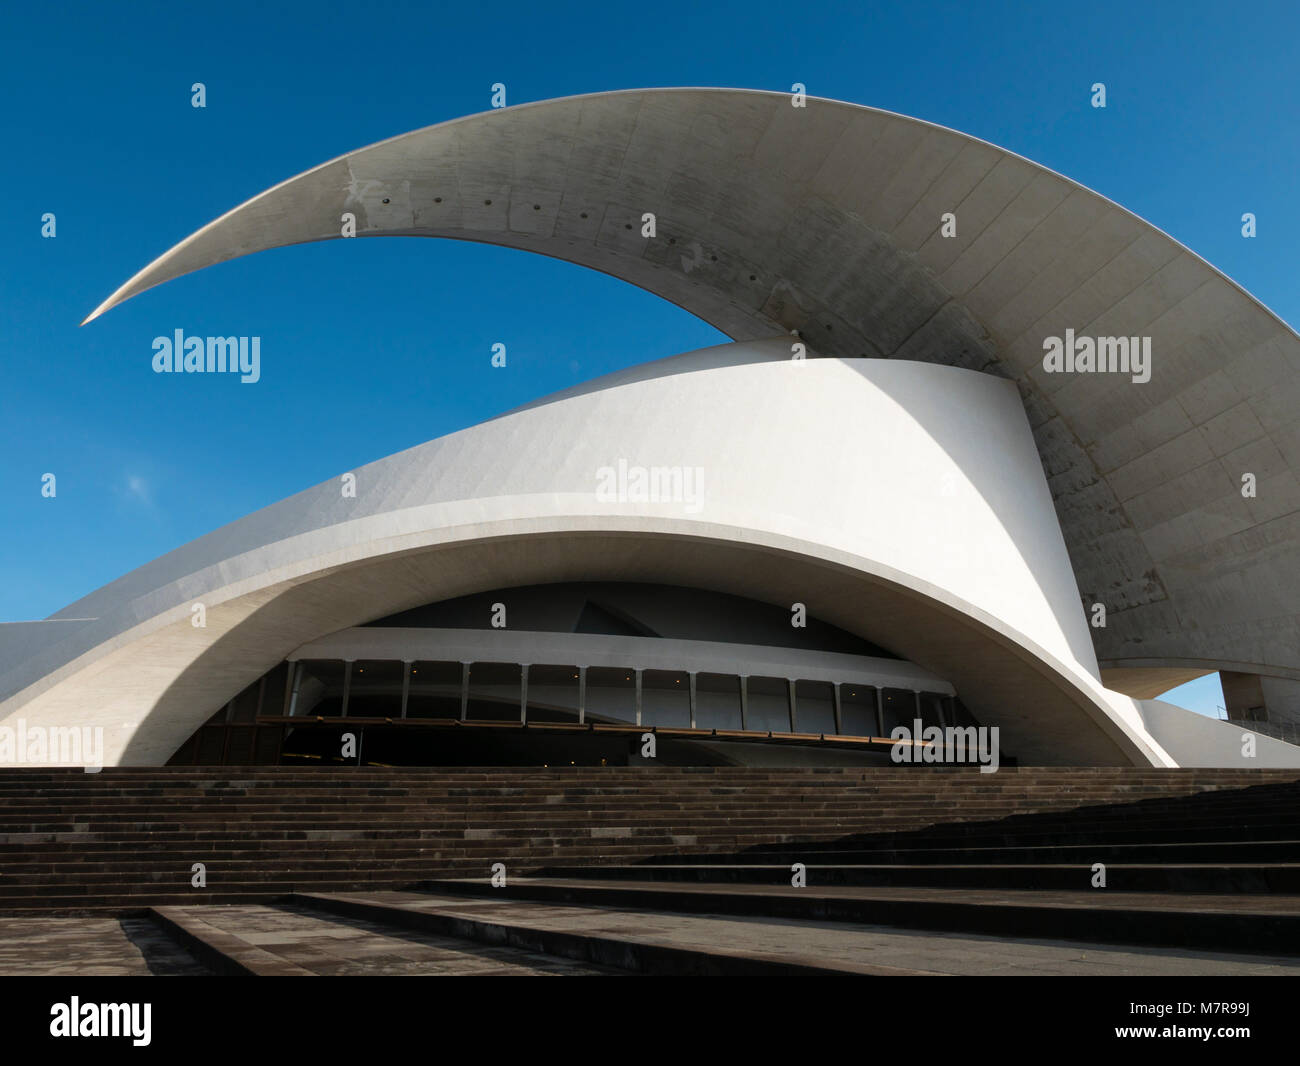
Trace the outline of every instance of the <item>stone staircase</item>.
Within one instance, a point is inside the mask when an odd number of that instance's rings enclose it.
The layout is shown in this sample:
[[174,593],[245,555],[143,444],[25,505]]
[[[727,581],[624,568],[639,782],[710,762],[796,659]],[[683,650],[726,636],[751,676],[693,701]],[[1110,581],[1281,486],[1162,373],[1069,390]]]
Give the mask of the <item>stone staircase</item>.
[[[393,890],[448,878],[486,879],[492,863],[505,862],[509,876],[546,869],[585,876],[789,882],[788,862],[804,862],[826,884],[1015,884],[1040,888],[1048,867],[1097,863],[1263,866],[1268,890],[1291,885],[1292,842],[1300,838],[1300,772],[1288,771],[1007,768],[988,776],[967,768],[784,769],[655,767],[438,769],[165,767],[107,769],[95,775],[75,770],[0,769],[0,915],[124,913],[147,906],[266,901],[289,894]],[[206,888],[190,887],[196,862],[205,865]]]
[[1300,893],[1300,782],[1283,780],[1237,787],[1217,787],[1189,794],[1174,792],[1146,796],[1125,792],[1119,802],[1089,802],[1071,809],[1023,810],[1004,817],[957,820],[916,829],[891,829],[826,838],[776,841],[734,851],[709,854],[669,855],[625,863],[554,865],[544,872],[552,876],[788,885],[794,863],[805,865],[809,882],[822,885],[903,886],[1081,890],[1099,886],[1096,865],[1104,866],[1105,888],[1125,892]]

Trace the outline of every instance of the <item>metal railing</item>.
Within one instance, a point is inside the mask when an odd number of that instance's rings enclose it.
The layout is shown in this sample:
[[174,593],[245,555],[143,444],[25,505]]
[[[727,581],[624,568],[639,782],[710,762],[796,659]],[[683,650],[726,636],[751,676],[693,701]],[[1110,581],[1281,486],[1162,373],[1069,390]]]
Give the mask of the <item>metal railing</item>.
[[1236,725],[1240,725],[1243,729],[1289,743],[1300,745],[1300,724],[1251,721],[1232,721]]

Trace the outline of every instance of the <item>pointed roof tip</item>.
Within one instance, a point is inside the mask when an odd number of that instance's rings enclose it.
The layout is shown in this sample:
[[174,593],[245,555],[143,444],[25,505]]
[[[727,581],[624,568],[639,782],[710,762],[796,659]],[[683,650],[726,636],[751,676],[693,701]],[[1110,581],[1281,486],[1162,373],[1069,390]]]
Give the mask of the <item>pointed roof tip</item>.
[[116,293],[102,303],[83,319],[79,326],[83,327],[90,322],[96,319],[117,304]]

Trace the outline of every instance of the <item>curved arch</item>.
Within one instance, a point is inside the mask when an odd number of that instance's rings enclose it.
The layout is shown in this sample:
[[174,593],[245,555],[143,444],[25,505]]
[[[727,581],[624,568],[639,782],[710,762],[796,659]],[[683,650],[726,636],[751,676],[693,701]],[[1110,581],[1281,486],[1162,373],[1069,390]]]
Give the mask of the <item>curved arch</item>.
[[124,764],[162,763],[213,710],[299,646],[328,634],[429,600],[483,591],[504,574],[512,581],[634,579],[673,582],[785,604],[801,595],[829,621],[868,640],[887,640],[910,660],[953,681],[982,722],[1001,727],[1004,746],[1032,763],[1075,765],[1158,765],[1160,750],[1108,707],[1067,664],[979,609],[901,575],[842,554],[778,544],[780,539],[743,540],[628,530],[576,530],[569,525],[558,531],[476,533],[471,537],[387,551],[364,560],[326,562],[302,577],[209,597],[206,628],[195,631],[184,606],[138,629],[87,661],[69,664],[57,687],[25,704],[24,713],[35,720],[92,702],[99,691],[132,691],[134,706],[144,710],[121,735],[116,760]]
[[[95,710],[122,756],[167,758],[164,740],[182,741],[222,693],[232,694],[298,646],[330,633],[424,603],[494,588],[568,580],[654,581],[759,597],[774,604],[804,603],[811,615],[884,646],[953,683],[982,721],[999,724],[1016,753],[1045,762],[1163,762],[1163,752],[1144,734],[1133,707],[1103,690],[1029,427],[1011,384],[986,375],[912,362],[787,359],[782,339],[688,353],[668,373],[615,375],[600,389],[581,388],[357,469],[353,496],[328,481],[178,549],[68,607],[65,617],[90,618],[53,647],[0,678],[1,709],[57,722]],[[658,469],[708,471],[697,491],[655,499],[600,490],[615,459]],[[840,446],[840,427],[856,422],[862,448],[894,461],[866,464]],[[204,604],[206,626],[190,625],[194,603]]]
[[[553,111],[566,106],[627,99],[639,107],[642,98],[688,97],[704,94],[711,98],[761,98],[782,110],[791,99],[789,94],[762,90],[706,87],[674,88],[616,90],[531,102],[453,119],[391,137],[336,157],[275,185],[226,212],[154,260],[121,286],[82,321],[84,325],[139,293],[182,275],[233,258],[288,245],[343,238],[339,227],[330,225],[312,235],[302,231],[268,230],[242,248],[221,248],[219,234],[254,205],[279,194],[289,193],[289,200],[302,199],[307,191],[300,186],[325,178],[338,163],[350,166],[364,155],[393,149],[398,157],[411,153],[429,157],[440,150],[440,145],[420,143],[441,134],[500,115],[525,116],[530,122],[539,121],[533,113],[538,110]],[[1285,328],[1291,328],[1252,294],[1158,227],[1111,200],[1069,178],[1010,150],[939,124],[877,108],[823,97],[806,97],[814,108],[830,107],[910,124],[973,146],[989,149],[998,157],[1016,161],[1120,212],[1197,260]],[[362,225],[357,231],[358,236],[451,236],[438,227],[422,228],[386,225],[381,221],[371,230]],[[382,195],[384,179],[369,179],[380,186],[356,189],[358,180],[349,172],[348,199],[363,202],[390,204]],[[456,239],[477,240],[530,250],[510,239],[493,240],[467,232]],[[196,252],[200,264],[191,266],[180,260],[187,252]],[[597,265],[593,268],[628,281],[621,272]],[[562,251],[553,250],[543,253],[577,263]],[[849,357],[852,353],[826,347],[828,353]]]

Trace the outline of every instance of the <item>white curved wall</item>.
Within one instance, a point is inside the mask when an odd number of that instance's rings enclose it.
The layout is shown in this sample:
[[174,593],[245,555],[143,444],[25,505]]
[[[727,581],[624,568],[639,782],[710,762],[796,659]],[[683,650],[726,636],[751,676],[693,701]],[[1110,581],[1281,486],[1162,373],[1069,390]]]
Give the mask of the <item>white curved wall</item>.
[[[355,470],[357,497],[344,498],[337,481],[326,482],[186,545],[69,606],[54,619],[92,618],[43,651],[10,664],[0,678],[0,714],[47,724],[101,719],[111,729],[106,763],[118,761],[146,726],[158,735],[142,748],[163,759],[197,723],[161,720],[152,712],[200,660],[227,655],[222,691],[202,689],[211,702],[192,711],[200,720],[249,680],[232,643],[287,586],[434,544],[483,542],[544,534],[600,530],[766,546],[853,568],[978,622],[1003,653],[1052,679],[1082,711],[1080,728],[1101,728],[1132,762],[1172,763],[1147,733],[1132,702],[1102,689],[1082,608],[1036,448],[1013,383],[947,366],[886,360],[790,360],[789,337],[706,349],[604,379]],[[598,499],[600,468],[630,465],[701,470],[702,497],[665,502]],[[296,629],[289,648],[341,628],[337,611],[315,632]],[[186,625],[195,600],[209,608],[208,631]],[[1013,711],[1032,718],[1040,694]]]
[[1290,768],[1300,765],[1300,747],[1251,731],[1248,724],[1215,720],[1161,700],[1142,700],[1138,703],[1143,722],[1148,730],[1182,767],[1228,767],[1245,769],[1266,768]]

